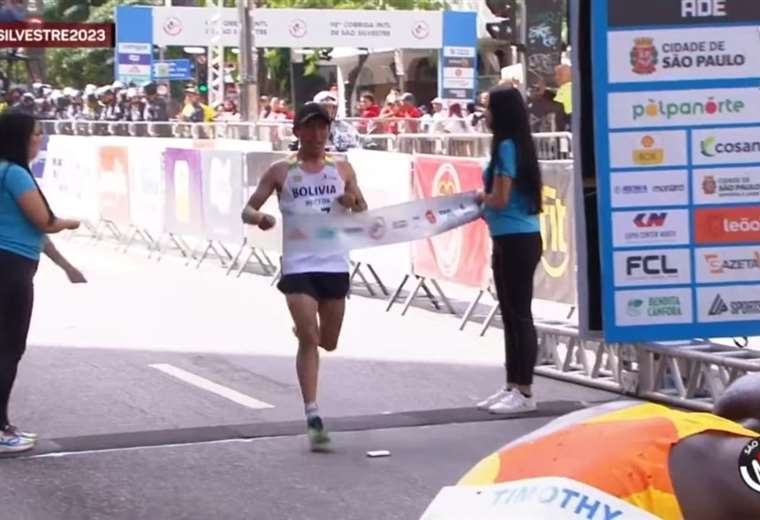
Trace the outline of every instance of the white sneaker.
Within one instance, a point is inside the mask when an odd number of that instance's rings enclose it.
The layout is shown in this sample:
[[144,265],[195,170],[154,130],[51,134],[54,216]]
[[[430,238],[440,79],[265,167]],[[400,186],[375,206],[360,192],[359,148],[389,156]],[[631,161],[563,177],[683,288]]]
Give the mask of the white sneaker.
[[502,387],[500,390],[485,399],[481,401],[476,405],[478,409],[483,410],[488,410],[491,406],[500,401],[504,399],[512,393],[512,389],[508,390],[506,387]]
[[2,432],[0,435],[0,454],[7,453],[14,453],[26,451],[33,449],[35,444],[34,440],[23,437],[13,434]]
[[503,399],[495,403],[488,408],[488,411],[493,414],[510,414],[527,413],[535,411],[537,407],[536,403],[533,397],[525,397],[520,391],[514,391]]

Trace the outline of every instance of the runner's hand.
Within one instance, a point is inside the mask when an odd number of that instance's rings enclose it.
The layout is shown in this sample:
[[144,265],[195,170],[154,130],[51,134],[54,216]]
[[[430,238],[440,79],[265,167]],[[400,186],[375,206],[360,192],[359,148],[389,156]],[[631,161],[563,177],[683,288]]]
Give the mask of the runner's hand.
[[266,214],[262,214],[258,224],[259,228],[264,231],[268,230],[274,227],[276,223],[276,220],[274,216]]
[[345,193],[338,198],[338,203],[348,209],[354,209],[356,205],[357,199],[355,195],[351,193]]
[[486,195],[484,191],[478,191],[475,196],[475,200],[476,204],[481,205],[485,202]]

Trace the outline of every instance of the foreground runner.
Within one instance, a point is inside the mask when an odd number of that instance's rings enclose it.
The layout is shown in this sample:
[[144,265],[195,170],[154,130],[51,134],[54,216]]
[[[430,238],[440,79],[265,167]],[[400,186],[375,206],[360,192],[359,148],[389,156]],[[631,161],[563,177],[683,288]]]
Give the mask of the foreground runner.
[[[317,393],[319,358],[318,347],[332,352],[337,346],[345,309],[345,299],[349,290],[349,260],[347,252],[325,255],[282,255],[282,277],[277,287],[285,294],[288,307],[295,323],[295,331],[299,341],[296,366],[307,418],[307,432],[313,452],[329,449],[329,437],[324,427],[317,404]],[[275,191],[279,198],[280,209],[286,220],[289,214],[320,214],[335,211],[365,211],[367,206],[357,184],[355,172],[347,162],[336,162],[325,154],[325,146],[329,137],[330,117],[320,105],[308,102],[295,116],[294,131],[300,142],[300,150],[291,160],[274,163],[263,176],[243,212],[243,221],[264,230],[271,229],[275,224],[275,217],[258,211]]]
[[[448,501],[466,500],[468,486],[483,486],[478,490],[495,497],[490,504],[525,508],[528,503],[541,514],[553,507],[554,513],[546,518],[565,518],[565,513],[581,518],[625,520],[624,509],[633,506],[665,520],[695,520],[760,519],[760,445],[754,445],[752,440],[760,436],[760,373],[743,377],[730,386],[715,406],[715,413],[685,413],[654,404],[615,403],[576,412],[556,420],[535,432],[515,441],[479,463],[458,484],[464,488],[445,488],[449,493]],[[626,503],[618,509],[591,493],[573,489],[572,481]],[[428,514],[425,519],[445,519],[446,515]],[[473,520],[492,517],[487,515],[472,516]],[[552,484],[561,479],[572,484]],[[538,513],[529,518],[545,518]],[[436,500],[444,498],[444,491]]]

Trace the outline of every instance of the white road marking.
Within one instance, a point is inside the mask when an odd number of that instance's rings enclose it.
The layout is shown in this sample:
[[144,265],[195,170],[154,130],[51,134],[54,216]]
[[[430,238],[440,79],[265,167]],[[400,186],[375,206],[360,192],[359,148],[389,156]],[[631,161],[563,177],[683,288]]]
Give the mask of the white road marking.
[[156,369],[180,380],[246,407],[253,409],[263,409],[274,408],[274,406],[213,382],[197,375],[169,364],[151,364],[150,367]]

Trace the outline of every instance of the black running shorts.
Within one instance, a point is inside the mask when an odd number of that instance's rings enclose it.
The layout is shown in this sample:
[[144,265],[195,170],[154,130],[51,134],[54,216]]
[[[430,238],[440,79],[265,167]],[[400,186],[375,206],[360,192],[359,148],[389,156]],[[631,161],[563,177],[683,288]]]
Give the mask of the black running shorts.
[[316,273],[303,273],[283,275],[277,286],[280,291],[285,295],[296,294],[305,294],[310,296],[318,301],[334,299],[344,299],[348,294],[350,286],[349,273]]

